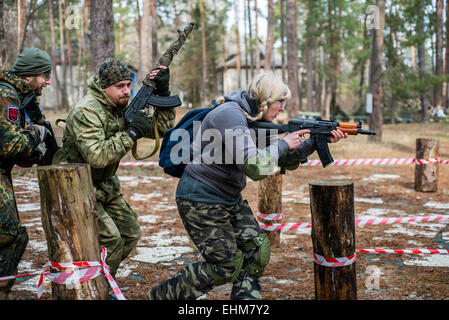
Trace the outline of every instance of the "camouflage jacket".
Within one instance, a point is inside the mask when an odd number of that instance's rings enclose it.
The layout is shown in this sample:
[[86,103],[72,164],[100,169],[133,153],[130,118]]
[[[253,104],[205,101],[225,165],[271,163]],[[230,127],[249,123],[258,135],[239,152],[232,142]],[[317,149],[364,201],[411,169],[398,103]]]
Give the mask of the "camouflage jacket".
[[24,96],[32,90],[25,82],[10,71],[4,71],[0,73],[0,168],[9,172],[12,168],[14,164],[22,165],[29,165],[36,160],[36,155],[33,151],[39,142],[39,133],[35,128],[31,127],[25,129],[25,113],[23,109],[20,109],[20,103]]
[[[120,161],[130,150],[134,144],[133,139],[125,132],[127,125],[124,116],[124,109],[116,106],[103,91],[99,85],[98,77],[94,76],[89,79],[88,92],[84,98],[73,108],[67,117],[62,142],[62,147],[56,154],[53,160],[54,163],[88,163],[91,167],[93,183],[96,188],[97,200],[107,202],[107,199],[119,193],[120,187],[118,179],[115,175]],[[172,108],[166,111],[159,111],[158,129],[161,136],[174,125],[175,110]],[[153,135],[146,138],[154,138]]]

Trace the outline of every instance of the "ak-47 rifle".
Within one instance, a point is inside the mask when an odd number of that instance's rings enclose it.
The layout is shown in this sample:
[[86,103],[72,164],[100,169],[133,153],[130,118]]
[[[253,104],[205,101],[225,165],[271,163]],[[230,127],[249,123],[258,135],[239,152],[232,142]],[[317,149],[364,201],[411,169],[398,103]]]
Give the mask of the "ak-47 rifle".
[[366,130],[362,129],[362,123],[339,122],[328,120],[322,120],[318,118],[318,120],[294,118],[287,123],[289,124],[280,125],[269,122],[261,121],[248,121],[249,127],[257,130],[264,129],[274,129],[281,133],[294,132],[299,130],[308,129],[310,130],[310,138],[315,141],[316,148],[323,167],[325,167],[333,163],[334,161],[328,147],[329,138],[332,136],[331,131],[339,129],[341,131],[350,135],[364,134],[365,135],[376,135],[375,131]]
[[[125,111],[125,118],[128,123],[131,123],[138,113],[143,109],[152,106],[159,108],[176,107],[181,105],[182,103],[178,95],[170,96],[158,96],[154,94],[155,85],[153,80],[150,80],[150,74],[147,74],[142,83],[142,86]],[[183,31],[177,29],[178,35],[178,39],[171,44],[158,60],[158,62],[152,67],[155,68],[160,65],[168,67],[171,63],[174,57],[183,45],[193,29],[194,23],[189,23],[189,25],[185,27]],[[159,134],[157,128],[157,109],[156,109],[153,116],[153,125],[156,143],[154,149],[148,156],[143,157],[137,156],[137,143],[133,146],[132,153],[135,159],[140,160],[145,159],[156,153],[159,147]]]

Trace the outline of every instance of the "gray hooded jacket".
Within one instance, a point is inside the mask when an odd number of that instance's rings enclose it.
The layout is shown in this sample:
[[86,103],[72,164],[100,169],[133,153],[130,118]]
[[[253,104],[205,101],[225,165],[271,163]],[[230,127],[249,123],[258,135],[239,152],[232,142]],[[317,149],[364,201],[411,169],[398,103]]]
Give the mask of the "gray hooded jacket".
[[[260,180],[271,174],[277,165],[289,169],[296,169],[302,161],[315,151],[315,146],[312,140],[305,140],[296,151],[289,152],[288,144],[282,139],[278,139],[277,132],[273,130],[267,134],[267,130],[257,134],[248,127],[248,122],[243,110],[252,115],[257,113],[254,103],[250,106],[251,101],[245,91],[238,90],[225,96],[226,101],[207,114],[201,123],[201,130],[197,130],[192,145],[193,161],[186,166],[185,174],[207,185],[224,198],[225,202],[234,200],[240,196],[240,192],[246,187],[246,175],[255,180]],[[177,195],[186,198],[186,188],[182,186],[184,176],[179,183]],[[190,189],[190,193],[194,194],[199,191]],[[188,200],[195,200],[195,197],[187,196]]]

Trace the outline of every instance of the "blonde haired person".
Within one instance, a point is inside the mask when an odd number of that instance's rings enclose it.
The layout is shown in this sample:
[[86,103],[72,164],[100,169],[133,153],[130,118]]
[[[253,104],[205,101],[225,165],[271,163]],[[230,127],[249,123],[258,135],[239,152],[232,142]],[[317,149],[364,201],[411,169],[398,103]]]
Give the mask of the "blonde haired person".
[[[201,161],[201,157],[197,157],[187,165],[177,187],[176,200],[180,216],[187,231],[204,259],[190,264],[176,273],[173,277],[153,287],[149,292],[149,299],[196,299],[215,287],[229,282],[233,283],[231,299],[261,299],[261,287],[259,279],[269,261],[270,249],[266,235],[262,233],[247,201],[242,199],[241,192],[246,186],[246,177],[256,180],[260,180],[272,174],[277,165],[288,170],[296,169],[316,148],[311,138],[303,141],[302,136],[310,130],[302,130],[287,134],[280,140],[275,132],[268,136],[259,132],[255,135],[248,126],[248,121],[272,121],[285,109],[287,101],[291,96],[289,88],[276,76],[268,71],[255,76],[247,92],[240,89],[216,100],[221,104],[207,114],[203,120],[192,145],[192,150],[199,150],[199,156],[209,153],[214,149],[213,161]],[[213,135],[221,148],[210,148],[211,142],[203,137]],[[335,131],[330,142],[336,142],[348,135]]]

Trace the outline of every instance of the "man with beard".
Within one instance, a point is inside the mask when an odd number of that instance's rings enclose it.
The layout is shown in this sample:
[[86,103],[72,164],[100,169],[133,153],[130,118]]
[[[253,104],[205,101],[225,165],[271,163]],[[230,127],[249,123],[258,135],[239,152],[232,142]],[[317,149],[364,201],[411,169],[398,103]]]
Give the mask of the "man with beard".
[[[107,248],[107,263],[113,276],[115,276],[121,261],[126,258],[135,246],[141,235],[140,227],[137,220],[138,215],[128,204],[121,193],[119,180],[116,174],[120,161],[131,149],[137,140],[143,137],[154,139],[153,120],[152,115],[140,112],[129,126],[125,121],[124,115],[130,96],[131,74],[125,65],[118,60],[109,58],[100,66],[98,75],[91,77],[89,81],[87,94],[72,110],[66,118],[66,126],[63,134],[62,147],[54,156],[53,163],[87,163],[91,165],[92,178],[95,189],[98,208],[98,215],[100,246]],[[169,96],[169,69],[163,65],[152,70],[149,78],[155,82],[155,94],[163,96]],[[161,136],[174,125],[175,113],[174,108],[166,108],[158,110],[157,130]]]
[[[0,71],[0,277],[13,275],[17,273],[17,266],[22,256],[28,242],[28,235],[25,227],[21,225],[17,210],[12,183],[11,172],[14,165],[29,166],[39,162],[45,152],[41,145],[49,131],[43,126],[36,124],[26,127],[25,109],[21,108],[21,104],[27,95],[33,92],[35,96],[41,96],[43,88],[51,84],[50,79],[50,74],[52,67],[51,59],[47,53],[37,48],[26,48],[18,57],[12,69],[7,71]],[[14,280],[0,281],[0,299],[7,299]],[[43,124],[45,119],[38,109],[40,118],[37,122]]]

